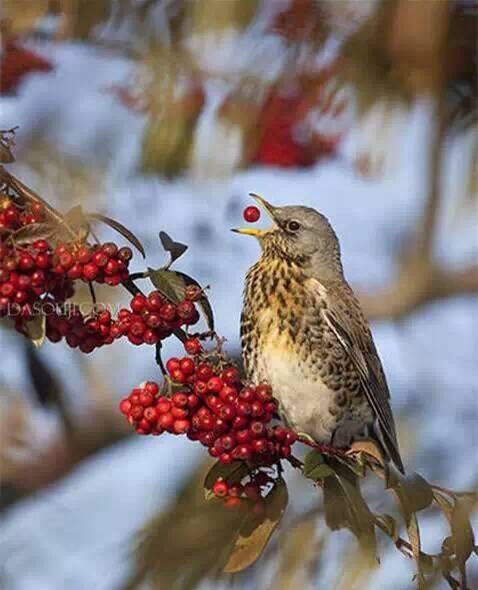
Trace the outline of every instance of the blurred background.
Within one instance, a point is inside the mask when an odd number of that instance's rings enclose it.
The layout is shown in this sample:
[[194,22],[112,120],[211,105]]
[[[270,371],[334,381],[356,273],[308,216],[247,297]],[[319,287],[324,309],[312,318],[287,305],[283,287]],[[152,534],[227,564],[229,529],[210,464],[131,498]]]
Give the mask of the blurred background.
[[[258,257],[258,245],[228,231],[239,224],[252,191],[275,203],[313,205],[330,218],[341,240],[347,278],[362,298],[389,381],[405,463],[434,483],[464,490],[478,488],[478,225],[478,84],[477,65],[478,1],[458,0],[3,0],[1,10],[0,129],[17,127],[15,158],[8,170],[63,212],[78,203],[116,218],[136,233],[145,245],[150,267],[165,262],[157,234],[162,229],[191,247],[178,266],[210,288],[218,329],[227,339],[230,354],[239,355],[239,319],[244,272]],[[186,439],[133,437],[116,404],[139,382],[160,377],[151,350],[121,342],[88,356],[48,342],[39,351],[3,324],[0,331],[0,477],[1,483],[0,586],[8,590],[227,588],[232,582],[237,588],[412,589],[413,566],[386,541],[381,549],[381,568],[365,574],[349,532],[329,533],[320,517],[319,493],[312,486],[289,473],[291,504],[284,522],[262,560],[244,574],[224,579],[200,564],[200,550],[183,556],[175,521],[194,507],[189,501],[205,468],[206,453]],[[424,548],[433,552],[446,533],[446,523],[432,512],[421,518]],[[155,559],[166,544],[182,558],[158,569]],[[470,569],[469,588],[478,588],[478,568]],[[183,566],[195,572],[186,585],[178,573]],[[179,353],[179,342],[167,343],[165,355]],[[137,548],[137,533],[146,526],[146,542]],[[200,543],[208,544],[206,527]]]

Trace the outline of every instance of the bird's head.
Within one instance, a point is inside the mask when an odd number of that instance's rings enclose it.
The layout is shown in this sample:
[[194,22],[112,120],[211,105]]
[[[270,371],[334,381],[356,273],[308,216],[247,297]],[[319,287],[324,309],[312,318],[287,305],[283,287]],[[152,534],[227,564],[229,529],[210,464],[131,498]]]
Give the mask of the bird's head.
[[273,221],[273,225],[269,229],[246,228],[232,230],[237,233],[256,237],[261,245],[264,257],[271,258],[277,257],[289,260],[297,264],[313,275],[342,276],[339,241],[327,218],[313,208],[302,206],[288,206],[280,207],[274,206],[258,195],[250,194]]

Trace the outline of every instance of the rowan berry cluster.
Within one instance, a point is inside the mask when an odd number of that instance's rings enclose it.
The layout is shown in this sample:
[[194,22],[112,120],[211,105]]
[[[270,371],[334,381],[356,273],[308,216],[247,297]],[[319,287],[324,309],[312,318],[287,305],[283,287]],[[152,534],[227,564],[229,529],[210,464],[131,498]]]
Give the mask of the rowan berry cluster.
[[51,247],[45,240],[37,240],[30,247],[15,248],[12,244],[0,243],[0,317],[10,314],[16,318],[25,321],[31,321],[33,312],[32,305],[46,294],[50,294],[58,301],[63,301],[74,293],[71,280],[67,277],[54,272],[54,259]]
[[21,208],[12,200],[8,198],[3,198],[0,203],[0,237],[5,233],[13,231],[25,226],[43,221],[44,215],[44,209],[42,205],[38,203],[32,203],[27,207]]
[[123,309],[119,310],[117,326],[121,334],[127,336],[128,340],[135,345],[145,344],[155,344],[171,335],[177,329],[195,324],[199,319],[199,314],[193,302],[187,299],[175,304],[169,301],[158,291],[153,291],[147,297],[138,293],[130,303],[131,310]]
[[247,475],[247,481],[230,481],[221,477],[216,480],[212,488],[212,492],[216,498],[223,500],[225,508],[235,509],[241,507],[247,503],[252,504],[253,511],[258,515],[262,514],[264,510],[264,498],[266,490],[274,480],[263,471],[257,471]]
[[73,280],[82,280],[88,282],[104,283],[111,286],[116,286],[129,277],[128,264],[132,257],[132,250],[128,247],[119,248],[112,241],[104,244],[91,246],[86,244],[81,245],[73,244],[61,244],[56,247],[54,253],[54,272],[61,276],[66,276]]
[[248,461],[255,465],[270,465],[282,458],[291,457],[291,446],[296,440],[296,435],[283,427],[269,425],[278,411],[269,385],[244,386],[235,367],[228,365],[219,371],[211,364],[187,356],[181,359],[173,358],[167,362],[166,367],[171,380],[179,390],[169,396],[159,394],[158,384],[150,382],[132,390],[129,396],[121,401],[120,409],[139,434],[151,434],[156,435],[166,432],[177,434],[186,434],[189,439],[198,441],[209,449],[209,454],[225,464],[238,460]]

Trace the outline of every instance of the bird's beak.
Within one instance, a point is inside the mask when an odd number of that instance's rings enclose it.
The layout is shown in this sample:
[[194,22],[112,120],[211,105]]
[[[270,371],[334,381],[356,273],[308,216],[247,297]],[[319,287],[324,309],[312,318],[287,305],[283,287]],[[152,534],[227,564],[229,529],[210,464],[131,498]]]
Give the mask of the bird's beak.
[[[239,228],[230,230],[239,234],[252,236],[260,239],[271,231],[271,228],[266,229],[250,228]],[[274,213],[275,207],[273,206],[260,196],[254,193],[249,194],[255,199],[258,204],[268,215],[275,222]]]

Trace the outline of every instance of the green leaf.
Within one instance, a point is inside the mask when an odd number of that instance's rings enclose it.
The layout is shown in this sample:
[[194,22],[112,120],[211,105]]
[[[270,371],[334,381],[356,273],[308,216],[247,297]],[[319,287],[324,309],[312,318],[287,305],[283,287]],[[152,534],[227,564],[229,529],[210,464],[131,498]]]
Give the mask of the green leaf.
[[166,232],[160,230],[159,236],[161,243],[163,247],[170,255],[170,264],[182,256],[187,250],[188,246],[182,243],[174,241]]
[[88,213],[86,217],[89,219],[102,222],[112,228],[126,239],[139,251],[143,258],[146,257],[143,245],[137,237],[132,232],[119,222],[111,218],[101,214],[97,213]]
[[285,511],[288,501],[287,487],[283,479],[279,479],[265,499],[265,511],[263,516],[259,519],[251,512],[248,518],[244,521],[231,553],[227,562],[222,570],[227,573],[235,573],[243,570],[251,565],[260,557],[266,546],[272,534],[278,525]]
[[349,478],[345,473],[340,475],[337,471],[336,475],[347,503],[351,530],[357,537],[361,545],[375,558],[376,548],[376,542],[373,516],[366,503],[362,495],[358,482],[355,478]]
[[320,451],[315,449],[309,452],[306,456],[304,460],[303,473],[306,477],[310,478],[310,473],[320,465],[324,464],[324,458]]
[[[187,274],[178,271],[174,271],[166,269],[156,269],[148,268],[149,276],[152,283],[164,296],[174,303],[177,303],[184,299],[185,293],[185,288],[190,285],[194,285],[201,288],[198,282]],[[214,317],[212,308],[207,297],[204,294],[198,302],[206,320],[209,330],[214,330]]]
[[148,267],[149,278],[155,287],[169,300],[174,303],[178,303],[184,299],[185,283],[183,278],[175,271],[163,269],[158,269],[156,270]]
[[399,498],[404,516],[407,524],[411,514],[427,508],[433,501],[433,491],[431,487],[423,477],[416,473],[406,476],[401,476],[398,472],[391,475],[390,484]]
[[217,461],[208,472],[204,480],[204,484],[206,499],[211,498],[211,492],[214,485],[218,478],[222,478],[232,484],[239,483],[249,472],[247,465],[244,461],[234,461],[229,464],[224,464],[218,461]]

